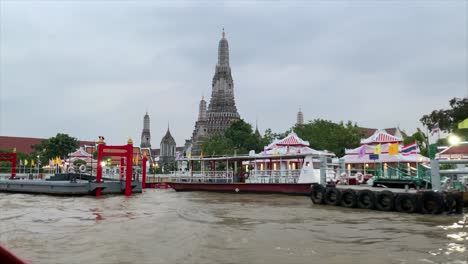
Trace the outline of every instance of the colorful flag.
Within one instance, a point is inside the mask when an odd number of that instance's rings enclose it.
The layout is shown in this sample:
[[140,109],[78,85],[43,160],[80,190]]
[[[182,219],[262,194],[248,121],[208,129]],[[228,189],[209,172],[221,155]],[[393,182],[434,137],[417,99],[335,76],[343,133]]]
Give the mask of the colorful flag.
[[21,166],[23,166],[23,161],[21,159],[19,162],[20,167]]
[[27,166],[28,164],[28,160],[26,158],[24,161],[24,166]]
[[458,128],[461,129],[468,129],[468,118],[466,118],[466,119],[458,124]]
[[398,143],[393,143],[389,145],[388,151],[389,155],[397,155],[399,152]]
[[359,152],[358,157],[361,158],[364,156],[365,156],[366,152],[366,145],[364,145],[360,148]]
[[436,123],[432,126],[431,131],[431,135],[435,135],[433,134],[438,133],[440,132],[439,125],[440,124]]
[[379,142],[378,146],[377,144],[374,150],[374,154],[381,154],[381,145]]
[[31,166],[34,167],[35,165],[35,164],[34,160],[31,160]]
[[416,141],[412,143],[406,145],[401,148],[401,153],[404,155],[416,154],[419,153],[419,149]]

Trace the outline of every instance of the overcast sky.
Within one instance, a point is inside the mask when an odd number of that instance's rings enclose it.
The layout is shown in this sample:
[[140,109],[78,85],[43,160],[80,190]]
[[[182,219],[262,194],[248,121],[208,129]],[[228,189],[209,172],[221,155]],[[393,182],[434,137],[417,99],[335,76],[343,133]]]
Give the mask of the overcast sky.
[[130,135],[139,146],[145,111],[149,113],[151,120],[152,146],[157,148],[169,124],[178,146],[191,137],[201,97],[209,99],[217,55],[218,42],[224,26],[230,49],[230,57],[237,108],[242,118],[254,126],[257,118],[260,131],[271,128],[276,132],[283,132],[295,124],[298,107],[302,107],[305,120],[322,118],[334,121],[350,120],[363,127],[382,128],[398,126],[409,133],[422,126],[418,119],[435,109],[448,108],[449,98],[468,96],[468,1],[286,1],[232,1],[221,3],[210,1],[31,1],[0,1],[0,135],[49,138],[59,132],[67,133],[82,140],[96,140],[99,135],[105,136],[107,142],[114,144],[125,143]]

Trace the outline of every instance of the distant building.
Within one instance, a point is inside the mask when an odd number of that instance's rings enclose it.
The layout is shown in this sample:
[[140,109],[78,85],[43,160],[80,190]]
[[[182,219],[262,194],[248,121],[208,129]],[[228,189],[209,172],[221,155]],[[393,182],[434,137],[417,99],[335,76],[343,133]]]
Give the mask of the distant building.
[[218,52],[218,62],[215,69],[215,73],[212,82],[212,92],[209,106],[206,109],[206,103],[203,98],[200,103],[198,119],[195,125],[195,128],[192,135],[192,155],[198,155],[201,153],[202,143],[209,137],[217,134],[221,134],[229,127],[231,122],[240,120],[240,116],[237,111],[234,94],[234,85],[229,62],[229,46],[223,29],[221,41],[219,41]]
[[151,148],[151,144],[150,123],[150,119],[148,113],[146,113],[144,117],[143,128],[141,135],[141,142],[140,147],[143,148]]
[[162,139],[160,145],[159,166],[160,168],[164,168],[173,163],[174,163],[176,155],[176,143],[170,132],[169,126],[165,135]]
[[304,120],[303,111],[302,113],[301,108],[299,108],[299,110],[297,114],[297,120],[296,125],[302,125],[304,124]]
[[256,122],[256,125],[254,135],[259,138],[261,138],[261,134],[258,129],[258,122]]
[[443,150],[436,155],[436,159],[444,160],[451,159],[468,159],[468,142],[462,142],[457,145],[453,146],[451,146]]

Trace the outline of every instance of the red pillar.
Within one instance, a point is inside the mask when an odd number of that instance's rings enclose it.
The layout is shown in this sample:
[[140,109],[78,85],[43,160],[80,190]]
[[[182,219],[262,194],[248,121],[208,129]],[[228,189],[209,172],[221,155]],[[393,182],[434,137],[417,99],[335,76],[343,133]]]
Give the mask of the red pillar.
[[142,162],[143,162],[142,167],[142,189],[145,189],[146,187],[146,166],[147,160],[146,156],[144,156]]
[[[98,147],[98,153],[97,164],[97,168],[96,183],[98,183],[102,182],[102,171],[103,173],[102,166],[102,160],[103,152],[104,142],[99,142]],[[97,189],[96,192],[96,197],[100,197],[102,192],[102,189]]]
[[133,154],[133,143],[130,139],[127,145],[127,153],[126,172],[126,181],[125,194],[126,196],[130,196],[132,194],[132,190],[131,185],[132,178]]

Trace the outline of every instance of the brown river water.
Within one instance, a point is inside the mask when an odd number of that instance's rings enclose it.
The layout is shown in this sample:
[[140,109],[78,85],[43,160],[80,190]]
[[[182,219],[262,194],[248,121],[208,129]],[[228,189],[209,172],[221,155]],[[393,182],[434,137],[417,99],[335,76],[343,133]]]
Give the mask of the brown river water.
[[468,263],[468,215],[444,216],[432,216],[371,211],[327,206],[313,205],[308,197],[298,196],[234,194],[192,192],[178,193],[171,190],[152,190],[127,198],[120,196],[109,196],[98,199],[91,197],[54,197],[38,195],[12,194],[0,193],[0,242],[19,255],[33,263],[269,263]]

